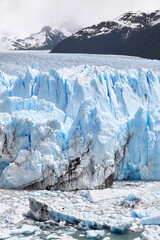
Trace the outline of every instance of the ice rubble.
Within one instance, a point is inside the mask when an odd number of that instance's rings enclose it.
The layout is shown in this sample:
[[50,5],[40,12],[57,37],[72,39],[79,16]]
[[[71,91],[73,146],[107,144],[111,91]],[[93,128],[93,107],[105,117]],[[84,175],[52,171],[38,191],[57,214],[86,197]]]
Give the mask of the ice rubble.
[[[108,230],[114,233],[121,234],[125,234],[129,231],[138,232],[141,239],[145,239],[141,233],[144,229],[144,236],[147,229],[148,236],[152,236],[152,231],[154,231],[154,236],[159,235],[159,226],[152,226],[155,225],[159,225],[159,222],[155,222],[155,216],[160,216],[159,208],[160,210],[159,198],[155,197],[155,193],[159,193],[159,183],[155,182],[150,184],[145,182],[138,182],[137,185],[133,182],[126,182],[120,181],[113,184],[112,188],[101,190],[87,190],[72,192],[53,191],[38,192],[30,197],[29,196],[30,210],[27,215],[39,221],[43,221],[47,223],[51,221],[61,223],[63,221],[72,225],[76,228],[84,231],[91,236],[97,234],[96,230]],[[136,201],[134,205],[124,205],[123,202],[126,201],[132,202],[136,200],[139,195],[139,201]],[[91,192],[93,192],[92,196],[95,200],[88,198]],[[100,199],[102,191],[106,198]],[[120,190],[117,196],[116,191]],[[99,199],[95,197],[100,195]],[[106,193],[108,189],[110,192]],[[48,198],[49,195],[53,197]]]
[[[22,238],[22,236],[26,237],[27,232],[30,232],[30,238],[42,239],[61,238],[58,235],[66,234],[66,236],[62,236],[62,239],[68,239],[67,235],[72,235],[73,239],[74,239],[83,234],[84,239],[88,231],[93,230],[92,234],[98,233],[97,230],[103,231],[102,227],[107,225],[101,225],[106,222],[109,229],[120,233],[124,233],[129,230],[126,236],[121,236],[117,235],[118,239],[130,238],[142,236],[138,239],[159,239],[160,226],[152,226],[143,225],[139,222],[147,217],[154,216],[155,211],[160,212],[160,190],[160,182],[142,182],[114,181],[112,188],[101,190],[106,196],[111,195],[108,198],[96,201],[96,197],[94,202],[88,199],[89,192],[93,192],[93,196],[100,195],[100,190],[62,191],[51,191],[43,190],[29,191],[25,190],[21,191],[13,190],[15,191],[0,189],[1,202],[5,204],[5,209],[0,214],[1,221],[0,222],[0,237],[3,238]],[[139,196],[141,200],[135,204],[134,208],[123,204],[125,199],[134,200],[131,196],[130,192],[133,192],[135,196]],[[35,204],[31,204],[30,213],[29,215],[26,214],[28,210],[28,200],[29,195]],[[115,235],[104,229],[105,234],[103,238],[109,237],[111,240]],[[142,214],[143,215],[141,219],[132,214],[133,210]],[[53,218],[46,221],[35,221],[30,218],[31,215],[38,220],[43,217],[44,220],[49,218]],[[69,225],[64,221],[65,219],[69,220],[73,220]],[[78,222],[83,219],[78,226],[77,226],[76,222]],[[59,223],[55,222],[55,215]],[[114,193],[118,190],[118,195]],[[106,190],[110,190],[109,194]],[[27,220],[26,216],[30,216]],[[129,229],[127,225],[129,223]]]
[[160,227],[158,226],[146,226],[144,231],[141,235],[141,240],[159,240],[160,238]]
[[110,186],[114,178],[120,180],[124,179],[155,180],[160,180],[159,148],[160,116],[159,102],[160,98],[160,72],[142,68],[133,70],[117,70],[106,67],[98,67],[86,65],[56,70],[52,69],[48,72],[42,72],[28,67],[26,74],[19,73],[17,77],[10,76],[0,71],[0,127],[0,186],[6,188],[29,188],[70,190],[75,189],[98,189]]

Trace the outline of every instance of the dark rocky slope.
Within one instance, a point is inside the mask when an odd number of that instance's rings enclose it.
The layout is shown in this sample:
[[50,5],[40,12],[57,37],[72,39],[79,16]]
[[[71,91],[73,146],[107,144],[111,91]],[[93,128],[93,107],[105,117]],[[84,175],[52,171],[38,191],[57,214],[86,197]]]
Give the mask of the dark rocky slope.
[[160,11],[156,11],[148,14],[142,12],[138,12],[134,13],[130,12],[125,14],[118,18],[113,21],[101,22],[100,24],[85,28],[68,38],[62,41],[53,48],[52,53],[84,53],[105,54],[109,54],[126,55],[143,57],[147,58],[151,58],[160,59]]

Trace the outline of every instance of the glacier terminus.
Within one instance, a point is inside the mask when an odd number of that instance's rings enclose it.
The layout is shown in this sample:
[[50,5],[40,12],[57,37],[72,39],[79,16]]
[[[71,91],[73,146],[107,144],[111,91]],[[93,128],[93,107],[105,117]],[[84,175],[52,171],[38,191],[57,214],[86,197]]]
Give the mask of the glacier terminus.
[[[63,190],[102,189],[111,186],[114,180],[160,180],[160,154],[160,72],[159,61],[154,61],[136,58],[105,56],[94,55],[92,61],[89,55],[78,55],[56,54],[48,57],[49,67],[41,68],[40,53],[37,58],[37,66],[29,65],[34,57],[34,53],[22,53],[22,62],[16,61],[16,57],[11,59],[9,63],[12,70],[8,71],[5,56],[1,55],[0,74],[0,188]],[[63,58],[68,59],[66,66],[58,61]],[[87,60],[88,64],[83,64]]]

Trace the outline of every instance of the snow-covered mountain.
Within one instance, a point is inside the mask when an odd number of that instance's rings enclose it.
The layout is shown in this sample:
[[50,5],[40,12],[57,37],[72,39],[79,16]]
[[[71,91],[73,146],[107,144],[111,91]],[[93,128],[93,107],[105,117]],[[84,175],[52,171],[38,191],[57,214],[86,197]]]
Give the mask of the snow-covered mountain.
[[140,12],[129,12],[111,21],[103,22],[99,24],[88,27],[81,30],[74,34],[57,45],[51,52],[78,53],[89,53],[112,54],[128,55],[137,56],[151,58],[156,58],[160,59],[160,41],[159,43],[160,35],[160,10],[156,10],[158,11],[148,13]]
[[0,50],[50,50],[54,47],[61,41],[67,37],[70,36],[82,28],[73,21],[69,20],[61,24],[59,28],[57,29],[53,27],[48,26],[44,26],[39,32],[31,34],[31,35],[25,38],[17,38],[17,37],[5,32],[0,33]]
[[[19,72],[17,76],[12,76],[0,71],[0,186],[6,188],[35,188],[68,190],[75,189],[98,189],[110,186],[114,179],[123,180],[160,180],[160,100],[160,76],[159,61],[144,60],[133,58],[128,61],[120,56],[118,60],[125,68],[117,69],[106,66],[82,65],[71,67],[71,62],[78,61],[75,54],[68,58],[70,67],[50,70],[46,72],[28,67],[27,72],[23,74]],[[22,63],[11,57],[12,63],[10,67],[14,68],[14,63],[18,62],[20,70]],[[37,64],[42,65],[41,54],[37,60]],[[28,55],[30,64],[34,55]],[[62,53],[59,60],[64,58]],[[145,64],[146,68],[139,67]],[[47,64],[45,58],[43,64]],[[7,54],[8,58],[13,55]],[[93,56],[98,60],[97,56]]]
[[64,39],[65,39],[66,36],[59,30],[55,29],[52,29],[52,28],[48,26],[44,26],[41,30],[40,32],[32,34],[28,37],[23,39],[18,39],[12,43],[12,49],[17,50],[49,50],[53,48],[58,43]]

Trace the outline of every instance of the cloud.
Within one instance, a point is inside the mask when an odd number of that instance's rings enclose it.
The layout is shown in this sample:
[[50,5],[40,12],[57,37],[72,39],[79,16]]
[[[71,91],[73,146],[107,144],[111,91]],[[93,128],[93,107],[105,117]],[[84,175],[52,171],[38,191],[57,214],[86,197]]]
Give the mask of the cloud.
[[35,32],[39,30],[45,25],[52,25],[56,27],[60,27],[61,23],[69,19],[72,19],[79,24],[85,27],[94,24],[114,18],[128,11],[134,11],[138,10],[147,11],[155,10],[160,8],[160,0],[133,0],[135,1],[127,0],[64,0],[0,0],[0,31],[4,30],[8,30],[19,35],[26,35],[30,33]]

